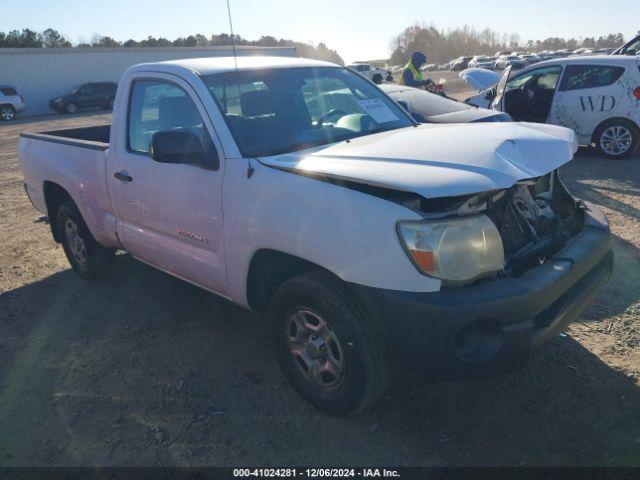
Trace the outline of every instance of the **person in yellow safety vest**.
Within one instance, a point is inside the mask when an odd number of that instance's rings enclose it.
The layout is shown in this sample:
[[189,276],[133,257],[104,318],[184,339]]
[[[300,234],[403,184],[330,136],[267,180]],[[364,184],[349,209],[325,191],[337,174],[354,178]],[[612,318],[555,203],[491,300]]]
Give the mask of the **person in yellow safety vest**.
[[403,85],[420,88],[431,83],[431,81],[424,78],[424,76],[420,69],[420,67],[426,63],[427,59],[426,55],[421,52],[414,52],[411,57],[411,59],[406,65],[399,83]]

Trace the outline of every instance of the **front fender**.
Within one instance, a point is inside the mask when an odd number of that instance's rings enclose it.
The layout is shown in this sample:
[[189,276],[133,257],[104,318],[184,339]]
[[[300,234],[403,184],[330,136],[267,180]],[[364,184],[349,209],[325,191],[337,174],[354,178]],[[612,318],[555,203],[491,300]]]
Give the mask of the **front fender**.
[[279,251],[307,260],[323,267],[345,281],[376,288],[417,292],[430,292],[439,290],[441,281],[420,274],[404,252],[396,233],[396,222],[403,220],[419,220],[421,216],[405,207],[377,197],[318,180],[272,168],[251,160],[255,172],[249,179],[247,173],[248,160],[234,160],[229,162],[225,176],[224,195],[225,242],[230,297],[235,301],[247,306],[246,284],[250,261],[256,251],[263,249]]

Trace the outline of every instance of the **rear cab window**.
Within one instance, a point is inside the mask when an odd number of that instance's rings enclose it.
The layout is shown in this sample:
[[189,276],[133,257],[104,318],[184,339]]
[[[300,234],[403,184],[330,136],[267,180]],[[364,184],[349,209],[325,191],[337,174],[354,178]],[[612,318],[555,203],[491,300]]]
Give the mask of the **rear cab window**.
[[564,77],[560,86],[560,91],[566,91],[595,88],[610,86],[618,81],[625,71],[625,67],[606,65],[567,65]]

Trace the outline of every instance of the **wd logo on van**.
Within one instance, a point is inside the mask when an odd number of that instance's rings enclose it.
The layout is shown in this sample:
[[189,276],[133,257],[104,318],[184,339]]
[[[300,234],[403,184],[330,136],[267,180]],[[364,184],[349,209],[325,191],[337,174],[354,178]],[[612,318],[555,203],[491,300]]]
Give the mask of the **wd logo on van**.
[[587,97],[579,97],[581,105],[583,112],[589,111],[593,112],[597,111],[602,112],[609,112],[615,109],[616,103],[615,97],[611,96],[601,96],[593,97],[589,96]]

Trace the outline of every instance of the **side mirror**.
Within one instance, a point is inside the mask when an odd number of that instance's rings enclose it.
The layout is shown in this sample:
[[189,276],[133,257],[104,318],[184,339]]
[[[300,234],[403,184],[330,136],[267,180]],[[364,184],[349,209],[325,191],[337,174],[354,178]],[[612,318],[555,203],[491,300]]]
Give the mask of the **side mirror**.
[[217,170],[219,162],[215,148],[208,149],[213,152],[213,155],[207,155],[200,139],[195,133],[187,130],[167,130],[157,132],[153,134],[150,147],[150,155],[153,160],[160,163],[197,165],[212,170]]

